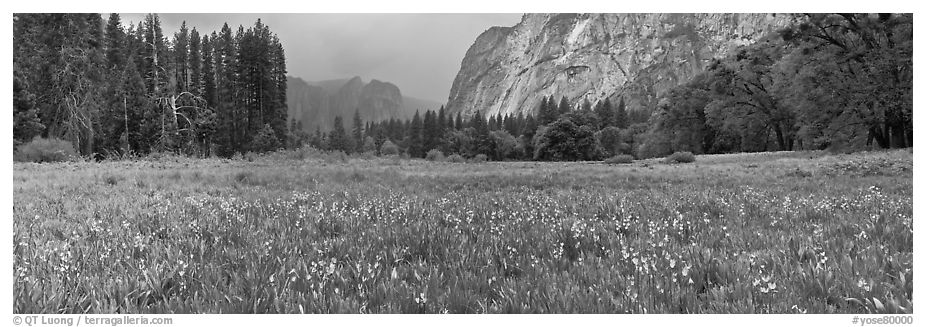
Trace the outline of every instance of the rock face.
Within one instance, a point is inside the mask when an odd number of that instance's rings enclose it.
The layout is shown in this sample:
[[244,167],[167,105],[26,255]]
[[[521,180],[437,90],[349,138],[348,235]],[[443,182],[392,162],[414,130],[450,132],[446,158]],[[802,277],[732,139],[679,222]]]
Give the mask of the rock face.
[[629,110],[652,110],[660,96],[667,90],[688,80],[705,69],[712,59],[726,56],[739,46],[754,43],[767,34],[790,24],[793,18],[788,15],[762,14],[525,14],[520,23],[512,27],[493,27],[481,34],[467,52],[452,86],[447,106],[449,112],[470,114],[477,110],[485,114],[535,113],[543,96],[567,97],[573,105],[587,99],[593,103],[608,97],[615,101],[622,96]]
[[354,77],[350,79],[330,80],[317,82],[308,82],[296,77],[289,76],[287,80],[287,99],[289,119],[301,121],[304,129],[309,132],[314,132],[317,127],[326,132],[331,129],[336,116],[341,116],[344,121],[345,128],[350,129],[355,110],[360,110],[360,115],[364,122],[388,120],[390,118],[407,118],[414,114],[414,110],[437,110],[441,104],[430,101],[403,97],[398,87],[393,84],[372,79],[368,84],[359,77]]

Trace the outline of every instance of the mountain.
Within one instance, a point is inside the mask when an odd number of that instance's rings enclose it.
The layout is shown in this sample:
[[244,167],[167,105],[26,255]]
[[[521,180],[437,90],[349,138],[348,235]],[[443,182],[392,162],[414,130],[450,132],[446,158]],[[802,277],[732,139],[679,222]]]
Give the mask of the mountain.
[[441,104],[433,101],[403,96],[396,85],[374,79],[367,83],[358,77],[320,81],[305,81],[297,77],[287,76],[287,99],[289,120],[300,120],[305,131],[312,132],[317,128],[326,131],[331,130],[336,116],[342,116],[346,128],[350,129],[354,112],[359,109],[361,118],[364,122],[388,120],[390,118],[407,118],[412,116],[416,110],[437,110]]
[[712,59],[724,57],[740,46],[755,43],[768,33],[789,25],[794,19],[789,15],[763,14],[525,14],[519,24],[512,27],[493,27],[482,33],[468,50],[452,86],[447,106],[449,113],[463,112],[468,114],[478,110],[485,114],[535,113],[542,96],[552,96],[558,101],[563,95],[574,105],[586,99],[594,103],[607,97],[616,103],[618,97],[624,97],[628,110],[653,110],[659,96],[669,89],[687,81],[705,69]]

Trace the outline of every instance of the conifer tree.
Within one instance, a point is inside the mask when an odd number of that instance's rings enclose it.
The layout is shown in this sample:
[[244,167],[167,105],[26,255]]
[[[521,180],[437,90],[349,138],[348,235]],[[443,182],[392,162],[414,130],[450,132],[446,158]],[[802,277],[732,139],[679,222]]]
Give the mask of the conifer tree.
[[363,145],[363,135],[364,137],[363,125],[358,108],[355,112],[353,119],[353,127],[352,134],[354,142],[353,142],[356,146],[356,151],[361,153]]
[[[629,123],[624,101],[623,97],[621,97],[613,117],[614,124],[613,126],[620,128],[627,128]],[[609,99],[606,99],[605,106],[610,108],[611,106]]]

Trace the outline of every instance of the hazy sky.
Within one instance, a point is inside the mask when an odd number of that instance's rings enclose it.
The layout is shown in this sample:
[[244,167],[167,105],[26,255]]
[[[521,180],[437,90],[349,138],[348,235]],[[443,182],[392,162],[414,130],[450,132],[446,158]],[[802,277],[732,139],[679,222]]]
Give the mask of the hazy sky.
[[[285,49],[288,74],[312,81],[360,76],[366,81],[373,79],[392,82],[398,86],[404,95],[436,101],[442,103],[447,101],[452,84],[466,51],[478,35],[492,26],[512,26],[520,22],[521,14],[159,14],[166,37],[172,37],[184,20],[189,28],[196,27],[200,34],[218,31],[226,21],[234,31],[240,25],[251,27],[259,17],[279,37]],[[125,25],[143,20],[144,14],[120,14]]]

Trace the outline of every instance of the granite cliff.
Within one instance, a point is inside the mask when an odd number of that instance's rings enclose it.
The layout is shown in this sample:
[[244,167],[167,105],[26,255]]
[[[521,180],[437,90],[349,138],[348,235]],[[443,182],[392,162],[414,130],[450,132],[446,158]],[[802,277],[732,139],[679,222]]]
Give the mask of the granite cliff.
[[467,52],[452,86],[447,106],[448,112],[469,114],[479,109],[484,114],[535,113],[542,96],[565,97],[575,104],[587,99],[593,103],[608,97],[614,101],[623,96],[629,110],[652,110],[660,96],[669,89],[684,82],[705,69],[712,59],[726,56],[738,47],[756,42],[766,35],[790,24],[793,18],[788,15],[764,14],[525,14],[519,24],[512,27],[493,27],[481,34]]

